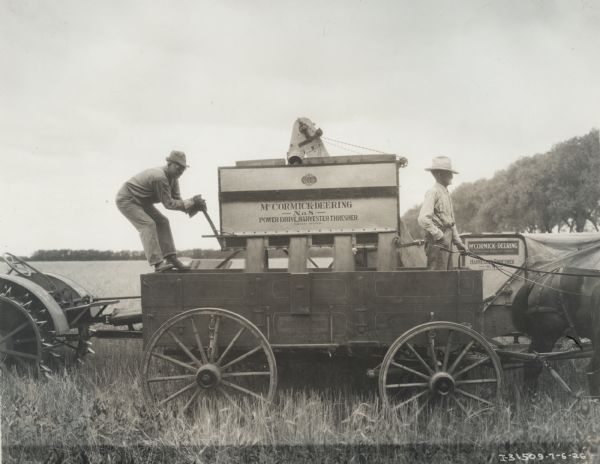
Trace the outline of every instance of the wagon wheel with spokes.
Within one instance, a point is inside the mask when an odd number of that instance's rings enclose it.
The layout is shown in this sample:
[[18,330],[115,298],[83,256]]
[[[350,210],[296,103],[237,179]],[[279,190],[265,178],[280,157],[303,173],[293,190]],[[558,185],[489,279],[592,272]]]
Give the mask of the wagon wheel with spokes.
[[503,375],[500,359],[485,338],[475,331],[463,325],[451,322],[431,322],[417,326],[401,335],[390,347],[381,366],[379,377],[379,392],[384,406],[394,411],[406,406],[415,406],[418,415],[433,406],[440,406],[461,412],[468,416],[493,408],[502,391]]
[[5,296],[0,296],[0,371],[8,374],[12,368],[22,371],[32,371],[39,374],[42,358],[42,339],[36,322],[26,309],[15,301]]
[[277,370],[274,354],[266,338],[256,326],[245,318],[230,311],[216,308],[199,308],[186,311],[166,321],[152,336],[144,353],[142,369],[144,397],[160,406],[174,407],[181,413],[192,411],[200,404],[212,404],[222,401],[237,410],[242,405],[264,404],[273,401],[277,382]]

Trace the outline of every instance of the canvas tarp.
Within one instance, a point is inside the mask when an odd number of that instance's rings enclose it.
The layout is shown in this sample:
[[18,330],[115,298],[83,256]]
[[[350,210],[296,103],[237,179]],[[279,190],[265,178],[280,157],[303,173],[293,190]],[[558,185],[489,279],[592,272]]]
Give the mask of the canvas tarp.
[[522,234],[525,241],[527,253],[526,264],[528,268],[542,269],[558,267],[572,267],[584,269],[600,270],[600,233],[566,233],[562,234]]

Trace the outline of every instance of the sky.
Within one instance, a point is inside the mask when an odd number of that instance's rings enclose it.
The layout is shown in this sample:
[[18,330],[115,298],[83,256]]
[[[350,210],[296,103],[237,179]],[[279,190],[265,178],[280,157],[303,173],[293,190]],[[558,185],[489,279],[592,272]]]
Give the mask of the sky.
[[[246,1],[0,0],[0,252],[28,255],[39,249],[142,249],[137,232],[118,211],[113,200],[122,183],[141,170],[161,165],[172,148],[185,151],[191,166],[180,180],[183,197],[203,194],[214,221],[218,224],[218,166],[233,166],[237,160],[285,158],[294,120],[309,116],[330,138],[407,157],[409,165],[401,171],[401,213],[420,203],[433,178],[424,170],[436,155],[449,155],[457,172],[453,186],[491,176],[520,157],[548,151],[551,145],[600,127],[600,2],[508,0],[476,1],[311,1]],[[204,218],[167,211],[178,249],[218,247]],[[331,155],[355,154],[335,146],[327,146]]]

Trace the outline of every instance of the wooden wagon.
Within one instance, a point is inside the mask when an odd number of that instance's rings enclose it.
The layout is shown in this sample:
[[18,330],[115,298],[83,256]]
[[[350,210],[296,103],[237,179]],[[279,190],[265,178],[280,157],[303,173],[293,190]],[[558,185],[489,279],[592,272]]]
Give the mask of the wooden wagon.
[[[403,261],[410,261],[405,248],[398,248],[399,160],[393,155],[331,157],[307,159],[302,165],[288,166],[276,159],[245,162],[219,170],[220,236],[225,249],[245,254],[243,269],[210,269],[143,275],[141,279],[145,354],[143,368],[144,390],[148,397],[162,404],[177,403],[186,410],[196,401],[211,395],[271,400],[276,392],[278,363],[293,363],[293,354],[327,352],[333,356],[373,359],[369,375],[378,376],[379,392],[385,404],[395,407],[414,402],[421,408],[434,401],[447,401],[462,409],[489,407],[502,389],[503,376],[499,359],[485,336],[487,328],[482,313],[482,272],[470,270],[435,271],[404,267]],[[309,250],[326,247],[331,250],[331,260],[327,266],[316,267]],[[285,268],[269,268],[269,255],[283,249],[288,256]]]
[[[48,372],[61,347],[73,348],[79,360],[90,350],[90,337],[144,337],[144,356],[141,368],[144,393],[148,399],[166,407],[190,410],[198,402],[220,397],[234,404],[272,401],[276,392],[279,366],[294,366],[294,358],[313,353],[326,353],[337,358],[360,359],[370,365],[365,374],[378,379],[378,390],[384,406],[397,409],[410,404],[419,410],[438,402],[469,413],[491,407],[503,391],[502,359],[514,363],[554,357],[580,357],[590,353],[553,353],[545,357],[524,352],[527,345],[506,346],[499,337],[512,335],[518,343],[510,317],[511,298],[519,281],[502,279],[476,261],[460,262],[461,266],[449,271],[429,271],[418,265],[421,251],[401,229],[399,218],[399,170],[406,162],[393,155],[306,158],[303,164],[289,166],[282,160],[247,161],[219,169],[220,243],[231,255],[210,269],[203,263],[186,272],[171,271],[141,275],[141,311],[105,311],[115,300],[95,297],[67,278],[42,273],[12,255],[4,255],[12,273],[0,276],[0,368],[30,364],[35,370]],[[519,245],[520,236],[468,236],[466,245],[480,251],[484,248],[516,260],[523,258],[525,244]],[[119,330],[90,330],[91,325],[100,322],[124,327]],[[330,257],[323,261],[311,256],[316,248]],[[276,266],[270,256],[280,253],[288,257]],[[229,266],[235,256],[243,256],[242,266]],[[142,321],[142,331],[135,328]]]

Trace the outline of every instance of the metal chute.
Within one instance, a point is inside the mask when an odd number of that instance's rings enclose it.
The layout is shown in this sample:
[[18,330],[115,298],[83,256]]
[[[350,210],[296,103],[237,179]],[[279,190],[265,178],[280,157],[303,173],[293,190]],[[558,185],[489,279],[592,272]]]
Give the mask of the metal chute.
[[300,117],[294,122],[290,144],[287,154],[287,159],[289,164],[301,164],[305,158],[328,157],[329,154],[321,139],[323,132],[321,128],[317,127],[313,121],[308,118]]

